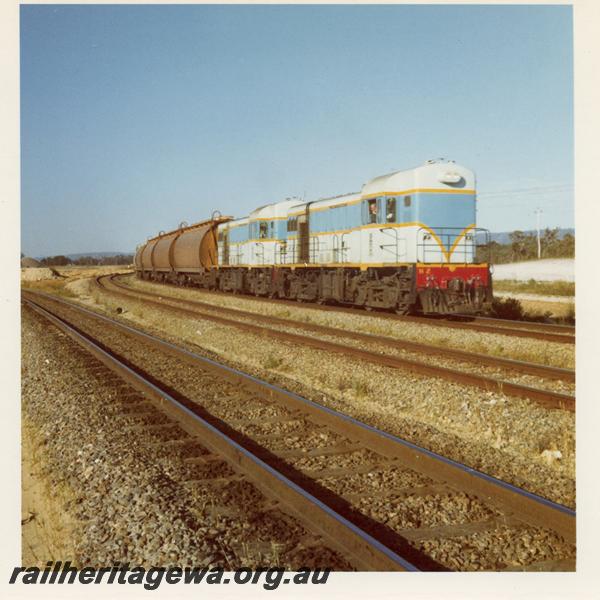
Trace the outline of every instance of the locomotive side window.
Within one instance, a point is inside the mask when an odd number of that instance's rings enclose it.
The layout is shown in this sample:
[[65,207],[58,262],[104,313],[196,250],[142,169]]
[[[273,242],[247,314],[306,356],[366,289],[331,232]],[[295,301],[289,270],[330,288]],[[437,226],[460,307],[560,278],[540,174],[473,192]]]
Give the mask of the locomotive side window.
[[287,226],[287,231],[289,232],[293,232],[297,231],[297,217],[291,217],[288,219]]
[[259,238],[262,239],[267,238],[268,234],[268,227],[269,223],[264,221],[261,221],[259,225]]
[[377,199],[370,199],[372,200],[368,200],[368,223],[376,223],[377,221]]
[[392,223],[396,222],[396,198],[388,198],[386,201],[386,223]]
[[404,196],[404,206],[406,207],[410,207],[411,205],[411,197],[409,194],[408,196]]

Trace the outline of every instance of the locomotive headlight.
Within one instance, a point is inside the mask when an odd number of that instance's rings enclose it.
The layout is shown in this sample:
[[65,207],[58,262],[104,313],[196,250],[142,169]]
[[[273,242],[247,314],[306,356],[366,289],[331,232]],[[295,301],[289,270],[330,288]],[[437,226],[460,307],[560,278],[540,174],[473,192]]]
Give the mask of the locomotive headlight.
[[458,173],[453,171],[449,171],[440,174],[438,178],[440,182],[450,184],[457,184],[462,180],[462,176]]

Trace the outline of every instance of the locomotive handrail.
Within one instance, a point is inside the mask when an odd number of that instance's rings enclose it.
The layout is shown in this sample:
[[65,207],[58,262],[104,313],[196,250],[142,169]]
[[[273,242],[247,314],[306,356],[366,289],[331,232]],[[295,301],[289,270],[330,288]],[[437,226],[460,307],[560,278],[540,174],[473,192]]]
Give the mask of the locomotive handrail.
[[[313,236],[309,238],[309,244],[312,245],[308,247],[312,250],[312,264],[318,264],[318,257],[317,255],[320,249],[319,237]],[[309,250],[309,262],[311,262],[311,256]]]
[[[478,248],[486,247],[491,250],[489,242],[490,236],[489,230],[475,227],[468,229],[457,227],[420,227],[417,231],[417,260],[426,263],[428,251],[438,254],[442,253],[442,262],[451,262],[452,255],[462,255],[464,263],[468,263],[469,253],[471,260],[475,261]],[[484,234],[486,241],[483,245],[477,242],[477,236]],[[488,252],[488,262],[491,257]],[[439,262],[437,258],[432,262]]]
[[258,246],[262,253],[262,257],[260,256],[261,252],[255,252],[255,256],[263,262],[258,263],[264,266],[265,262],[264,245],[262,242],[254,242],[255,245]]
[[395,239],[395,244],[380,244],[381,249],[389,252],[393,252],[389,247],[391,246],[395,248],[395,263],[399,262],[399,246],[398,229],[390,227],[385,227],[378,230],[385,235],[391,235],[385,232],[388,231],[393,231]]
[[340,263],[342,263],[346,262],[345,259],[345,254],[349,249],[344,240],[345,236],[348,235],[348,232],[341,233],[340,240],[341,259]]
[[339,256],[340,252],[339,245],[339,240],[337,234],[333,234],[332,239],[332,258],[334,263],[339,262]]
[[284,265],[287,261],[285,260],[287,256],[287,240],[277,240],[275,244],[274,257],[274,264],[277,264],[277,258],[279,255],[280,262],[278,263]]

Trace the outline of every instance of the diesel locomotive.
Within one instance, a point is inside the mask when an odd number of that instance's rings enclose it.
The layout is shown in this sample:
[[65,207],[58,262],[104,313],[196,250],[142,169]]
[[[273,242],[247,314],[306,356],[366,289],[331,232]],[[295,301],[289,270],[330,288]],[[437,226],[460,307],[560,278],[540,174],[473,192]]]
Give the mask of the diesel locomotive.
[[260,296],[392,310],[401,314],[416,312],[428,314],[479,313],[488,310],[492,300],[492,283],[489,258],[481,254],[489,244],[489,232],[476,227],[476,193],[474,172],[451,161],[439,159],[409,170],[393,172],[370,180],[357,192],[311,201],[294,198],[263,206],[242,218],[223,217],[217,212],[208,220],[159,234],[138,247],[135,257],[135,269],[138,277],[147,280]]

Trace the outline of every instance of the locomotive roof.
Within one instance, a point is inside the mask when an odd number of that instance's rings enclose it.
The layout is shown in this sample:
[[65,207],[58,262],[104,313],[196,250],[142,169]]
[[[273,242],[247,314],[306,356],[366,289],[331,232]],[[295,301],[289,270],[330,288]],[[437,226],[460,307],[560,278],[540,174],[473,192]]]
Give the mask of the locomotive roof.
[[251,220],[260,219],[268,219],[268,218],[285,216],[291,207],[298,203],[299,199],[297,198],[288,198],[286,200],[261,206],[250,213],[249,217]]
[[367,196],[382,192],[405,191],[419,189],[438,189],[442,191],[449,189],[459,189],[472,190],[475,186],[475,177],[472,171],[451,161],[441,159],[428,161],[423,165],[407,170],[397,171],[376,177],[365,184],[362,189],[362,195]]

